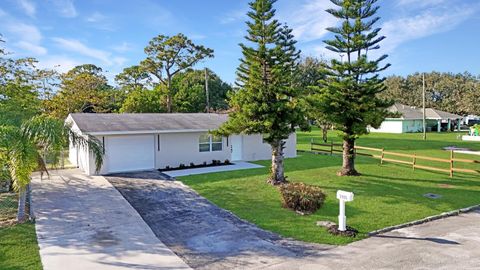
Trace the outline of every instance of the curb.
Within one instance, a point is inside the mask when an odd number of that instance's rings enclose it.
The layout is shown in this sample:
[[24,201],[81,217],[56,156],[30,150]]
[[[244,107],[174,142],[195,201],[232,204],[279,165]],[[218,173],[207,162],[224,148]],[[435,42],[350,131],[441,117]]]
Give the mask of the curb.
[[442,213],[438,215],[428,217],[418,220],[398,225],[388,227],[370,232],[366,235],[370,236],[374,236],[383,233],[398,229],[409,227],[422,224],[436,220],[443,219],[448,217],[457,216],[463,213],[465,213],[480,209],[480,204],[479,204],[472,206],[455,210],[447,212]]

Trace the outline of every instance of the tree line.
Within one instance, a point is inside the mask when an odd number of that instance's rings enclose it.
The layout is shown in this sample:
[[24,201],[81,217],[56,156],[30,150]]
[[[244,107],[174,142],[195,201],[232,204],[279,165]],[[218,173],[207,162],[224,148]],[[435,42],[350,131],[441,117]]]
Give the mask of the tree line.
[[437,109],[461,115],[476,115],[480,114],[480,76],[475,76],[467,72],[463,73],[430,72],[425,74],[417,73],[406,76],[390,76],[385,80],[386,91],[380,94],[384,97],[392,98],[397,102],[412,106],[422,107],[423,100],[422,96],[423,80],[423,75],[425,75],[426,95],[426,106]]

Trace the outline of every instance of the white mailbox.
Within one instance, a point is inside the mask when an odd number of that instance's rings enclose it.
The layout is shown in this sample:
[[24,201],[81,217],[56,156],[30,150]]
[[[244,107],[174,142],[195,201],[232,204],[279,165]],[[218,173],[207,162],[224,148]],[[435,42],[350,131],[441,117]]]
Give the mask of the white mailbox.
[[352,192],[343,191],[338,189],[337,194],[337,198],[339,201],[339,214],[338,218],[339,222],[338,229],[341,231],[346,231],[346,225],[345,206],[345,202],[348,202],[353,201],[354,195]]
[[342,200],[348,202],[353,201],[354,195],[352,192],[342,191],[343,190],[338,190],[337,193],[337,199]]

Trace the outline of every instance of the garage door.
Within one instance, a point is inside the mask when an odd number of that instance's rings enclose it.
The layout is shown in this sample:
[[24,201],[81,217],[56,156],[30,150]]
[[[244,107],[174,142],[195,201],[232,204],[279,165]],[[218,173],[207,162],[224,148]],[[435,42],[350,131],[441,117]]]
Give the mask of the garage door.
[[106,137],[106,154],[108,173],[121,172],[154,169],[154,135],[130,135],[128,136],[112,136]]

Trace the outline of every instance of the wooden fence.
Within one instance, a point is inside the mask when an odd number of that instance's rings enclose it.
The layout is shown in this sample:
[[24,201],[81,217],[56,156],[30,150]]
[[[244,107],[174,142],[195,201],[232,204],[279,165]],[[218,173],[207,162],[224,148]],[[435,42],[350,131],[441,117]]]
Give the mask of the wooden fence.
[[[386,162],[397,163],[411,166],[413,170],[418,169],[449,173],[450,177],[453,177],[455,172],[480,174],[480,170],[460,168],[455,166],[457,163],[480,164],[480,160],[466,159],[456,158],[453,150],[450,150],[450,158],[447,159],[422,156],[414,154],[410,154],[387,151],[383,148],[376,148],[359,146],[355,146],[355,155],[366,156],[379,159],[381,165]],[[318,143],[311,140],[311,152],[320,152],[332,155],[335,153],[339,153],[343,152],[343,144],[327,143]],[[449,164],[443,168],[430,165],[419,165],[418,160]],[[373,152],[378,154],[359,152],[363,150]],[[397,159],[400,157],[408,160]]]

